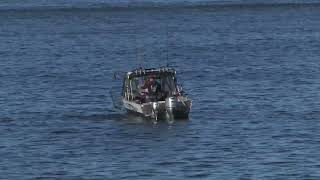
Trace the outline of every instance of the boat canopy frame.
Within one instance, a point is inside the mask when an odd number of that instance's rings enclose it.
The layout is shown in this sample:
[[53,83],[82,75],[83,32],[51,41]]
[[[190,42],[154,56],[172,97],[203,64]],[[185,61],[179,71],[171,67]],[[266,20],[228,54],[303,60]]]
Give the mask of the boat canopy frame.
[[174,68],[164,67],[159,67],[161,68],[157,68],[145,69],[141,68],[133,70],[134,71],[127,72],[127,75],[124,77],[122,89],[122,96],[126,99],[130,101],[134,99],[132,84],[132,80],[135,78],[145,77],[154,75],[162,77],[165,76],[171,76],[173,79],[175,86],[177,83],[176,75],[176,71]]
[[141,77],[153,75],[171,75],[175,77],[176,73],[175,69],[166,67],[161,67],[159,68],[145,69],[141,68],[133,70],[133,71],[127,73],[127,77],[129,80],[134,78],[137,77]]

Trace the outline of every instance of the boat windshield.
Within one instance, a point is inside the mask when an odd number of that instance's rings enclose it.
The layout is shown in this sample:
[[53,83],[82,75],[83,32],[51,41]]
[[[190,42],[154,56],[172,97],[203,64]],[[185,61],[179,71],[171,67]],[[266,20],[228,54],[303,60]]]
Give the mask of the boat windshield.
[[[141,97],[141,95],[147,95],[152,96],[152,95],[156,96],[157,101],[158,100],[163,100],[167,97],[170,96],[175,95],[177,91],[176,86],[176,81],[174,76],[172,75],[162,75],[158,76],[154,75],[152,76],[136,77],[132,78],[130,82],[131,84],[131,94],[132,94],[134,98]],[[154,85],[157,87],[153,90],[152,91],[150,87]],[[151,92],[154,91],[153,93]]]

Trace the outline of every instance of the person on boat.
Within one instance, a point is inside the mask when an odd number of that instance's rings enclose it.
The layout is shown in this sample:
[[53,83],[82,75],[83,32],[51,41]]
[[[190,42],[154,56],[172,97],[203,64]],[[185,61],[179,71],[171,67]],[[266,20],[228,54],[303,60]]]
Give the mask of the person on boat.
[[155,76],[149,76],[145,81],[142,87],[141,86],[141,90],[145,95],[145,100],[146,102],[151,101],[157,101],[161,93],[161,89],[159,81],[158,83]]

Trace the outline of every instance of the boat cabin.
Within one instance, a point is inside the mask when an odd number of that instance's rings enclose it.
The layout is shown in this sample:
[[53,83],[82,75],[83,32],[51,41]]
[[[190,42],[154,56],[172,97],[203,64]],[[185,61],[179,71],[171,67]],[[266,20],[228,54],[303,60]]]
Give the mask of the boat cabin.
[[176,72],[173,68],[169,68],[165,67],[166,68],[148,69],[144,69],[140,68],[129,72],[125,75],[123,84],[122,93],[123,98],[129,101],[133,101],[140,104],[150,102],[160,101],[164,101],[167,97],[176,96],[179,91],[177,87]]

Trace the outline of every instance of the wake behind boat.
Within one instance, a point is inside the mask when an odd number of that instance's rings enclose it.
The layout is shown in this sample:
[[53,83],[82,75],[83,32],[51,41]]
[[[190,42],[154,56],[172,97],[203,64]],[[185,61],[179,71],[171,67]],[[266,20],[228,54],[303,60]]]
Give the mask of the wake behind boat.
[[176,73],[175,69],[167,67],[147,69],[140,68],[126,73],[124,74],[123,81],[121,97],[121,101],[123,106],[127,111],[137,113],[145,117],[149,117],[157,120],[159,118],[173,119],[174,118],[187,118],[189,114],[191,108],[192,102],[191,100],[182,89],[182,87],[177,84]]

